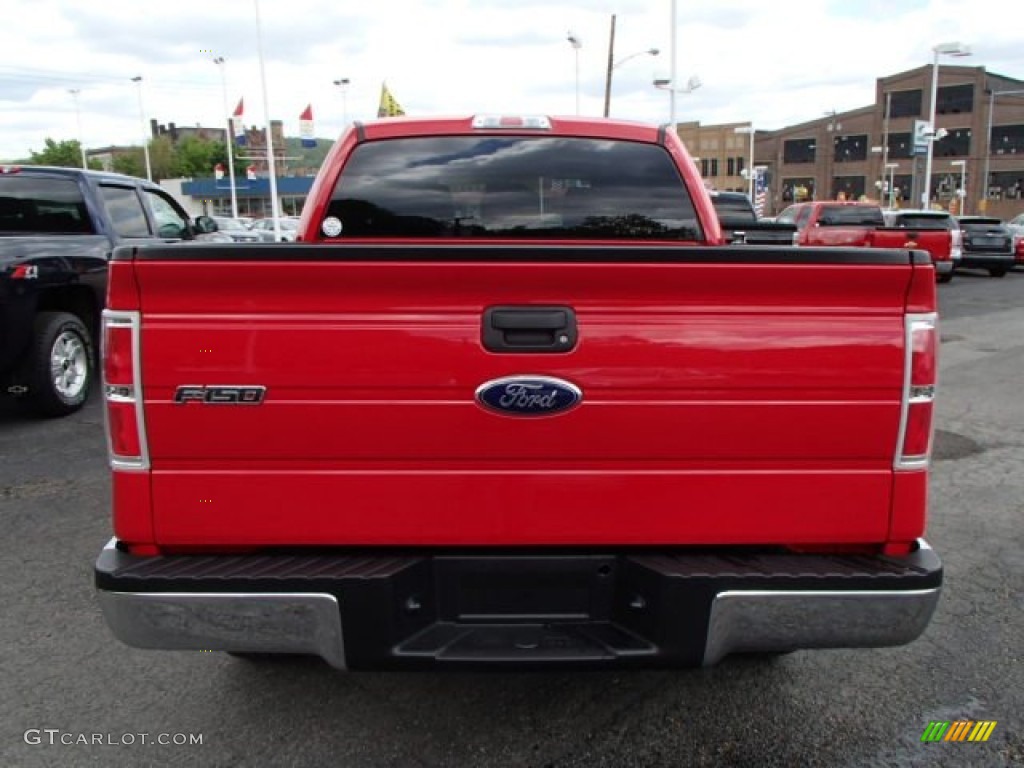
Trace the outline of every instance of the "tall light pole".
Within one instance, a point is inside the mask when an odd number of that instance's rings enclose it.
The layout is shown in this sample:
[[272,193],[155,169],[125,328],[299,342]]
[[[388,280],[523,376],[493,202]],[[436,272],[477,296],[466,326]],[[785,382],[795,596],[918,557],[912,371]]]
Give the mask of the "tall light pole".
[[87,163],[86,152],[82,135],[82,130],[78,96],[81,90],[76,88],[74,89],[68,89],[68,91],[73,97],[75,106],[78,141],[80,145],[82,168],[87,170]]
[[741,134],[749,134],[749,164],[747,168],[748,190],[748,195],[752,205],[754,200],[754,184],[755,180],[754,163],[754,151],[755,129],[752,124],[747,126],[739,126],[734,129],[734,133]]
[[959,206],[959,215],[966,215],[966,171],[967,161],[964,159],[951,161],[951,166],[960,168],[961,180],[959,192],[960,201]]
[[575,55],[575,101],[576,115],[580,115],[580,81],[579,58],[579,52],[582,47],[582,40],[570,30],[567,35],[567,39],[574,49]]
[[1007,95],[1020,95],[1024,94],[1023,89],[997,91],[988,89],[989,103],[987,119],[984,173],[982,180],[983,188],[983,196],[985,211],[987,214],[987,205],[989,197],[989,189],[990,159],[992,151],[992,137],[994,101],[996,96]]
[[935,125],[939,64],[939,55],[947,55],[957,57],[970,56],[970,47],[958,42],[938,44],[932,48],[934,55],[932,69],[932,76],[929,121],[929,129],[931,136],[927,142],[924,185],[921,199],[922,209],[926,210],[930,208],[931,190],[931,176],[933,159],[934,143],[937,130]]
[[[823,199],[828,200],[832,198],[832,189],[833,187],[831,175],[835,171],[834,162],[837,138],[835,138],[842,129],[842,125],[838,118],[838,113],[835,109],[831,109],[823,114],[831,119],[826,125],[826,129],[829,139],[825,148],[824,167],[825,171],[824,178],[824,185],[826,190],[826,195]],[[830,157],[832,161],[832,167],[830,171]]]
[[678,79],[677,64],[677,5],[676,0],[671,0],[670,7],[670,71],[669,80],[674,88],[670,93],[670,122],[673,133],[677,133],[676,124],[676,102],[674,86]]
[[152,181],[152,171],[148,143],[149,130],[146,123],[142,92],[142,75],[130,78],[138,87],[138,97],[140,120],[143,133],[143,147],[147,177],[148,181]]
[[885,168],[889,171],[888,204],[888,208],[891,209],[894,207],[894,172],[899,167],[899,163],[886,163]]
[[333,81],[333,84],[339,88],[342,94],[343,110],[343,130],[347,129],[348,124],[347,94],[350,83],[350,78],[341,78]]
[[608,63],[606,75],[604,111],[604,116],[609,118],[610,112],[610,105],[613,71],[632,59],[645,55],[657,56],[661,52],[656,48],[650,48],[643,51],[639,51],[628,55],[616,62],[614,56],[615,15],[612,15],[611,30],[609,41],[609,46]]
[[653,81],[653,85],[659,89],[668,91],[671,97],[670,108],[670,122],[674,131],[675,127],[675,94],[687,94],[691,93],[703,84],[699,76],[694,75],[689,78],[685,87],[681,88],[677,88],[673,87],[673,81],[667,78],[657,78]]
[[271,207],[275,242],[281,242],[280,215],[280,210],[277,192],[276,173],[276,168],[273,151],[272,127],[271,123],[264,62],[261,25],[259,7],[259,0],[253,0],[254,3],[258,53],[262,93],[264,106],[264,113],[266,144],[266,151],[269,173],[269,183],[271,199]]
[[238,209],[235,176],[233,150],[234,134],[228,99],[226,83],[226,60],[221,55],[212,59],[220,70],[222,82],[224,117],[227,126],[226,135],[226,146],[229,163],[228,162],[232,218],[238,219]]

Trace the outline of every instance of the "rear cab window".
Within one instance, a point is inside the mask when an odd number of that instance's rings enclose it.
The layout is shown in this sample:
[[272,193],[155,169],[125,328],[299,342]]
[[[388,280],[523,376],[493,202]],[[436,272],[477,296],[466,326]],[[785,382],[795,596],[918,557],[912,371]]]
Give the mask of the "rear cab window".
[[719,194],[712,194],[711,197],[714,208],[720,219],[727,219],[734,221],[756,222],[755,213],[746,198],[732,197]]
[[951,215],[921,213],[923,214],[899,214],[894,217],[893,226],[897,228],[923,230],[950,230],[956,227],[955,221]]
[[80,187],[76,180],[67,178],[45,177],[36,177],[24,174],[0,175],[0,233],[15,234],[94,234],[95,230]]
[[327,213],[342,222],[341,238],[376,238],[569,239],[701,241],[703,234],[688,191],[668,152],[659,145],[617,140],[542,136],[452,136],[387,139],[358,145],[338,178]]
[[827,205],[822,207],[818,220],[819,226],[871,226],[884,227],[884,219],[881,209],[875,206],[865,205]]

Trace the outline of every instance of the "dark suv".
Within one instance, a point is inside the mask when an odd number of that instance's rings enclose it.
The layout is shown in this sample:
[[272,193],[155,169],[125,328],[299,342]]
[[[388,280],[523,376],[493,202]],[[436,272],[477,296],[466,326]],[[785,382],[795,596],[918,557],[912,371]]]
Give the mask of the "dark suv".
[[981,269],[987,270],[992,277],[1003,277],[1015,264],[1015,256],[1013,238],[1010,229],[998,219],[978,216],[960,216],[958,221],[962,234],[962,257],[958,268]]

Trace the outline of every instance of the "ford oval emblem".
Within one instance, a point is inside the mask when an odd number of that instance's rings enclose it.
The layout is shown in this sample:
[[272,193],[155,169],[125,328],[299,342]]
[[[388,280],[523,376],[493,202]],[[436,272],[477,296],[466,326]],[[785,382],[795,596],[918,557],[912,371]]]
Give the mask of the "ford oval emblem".
[[541,416],[552,415],[566,411],[578,405],[582,399],[582,391],[576,386],[564,380],[543,376],[520,375],[492,380],[481,385],[476,392],[476,399],[484,407],[495,412],[512,416]]

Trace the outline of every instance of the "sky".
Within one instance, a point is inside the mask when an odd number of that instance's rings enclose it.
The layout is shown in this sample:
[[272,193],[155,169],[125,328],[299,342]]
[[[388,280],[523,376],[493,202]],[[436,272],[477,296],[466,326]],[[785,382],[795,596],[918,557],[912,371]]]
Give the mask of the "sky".
[[[580,113],[602,115],[611,17],[616,16],[611,116],[656,123],[670,120],[670,94],[653,86],[655,78],[671,78],[671,0],[376,0],[356,3],[333,0],[113,0],[0,0],[0,18],[10,19],[0,57],[0,161],[25,158],[49,137],[59,140],[81,138],[87,147],[140,143],[143,116],[182,126],[220,126],[225,116],[224,76],[229,112],[244,97],[246,125],[264,124],[265,116],[257,43],[261,33],[270,118],[283,120],[286,135],[299,135],[299,112],[312,104],[316,136],[337,138],[347,120],[374,120],[383,81],[408,115],[575,114],[578,58]],[[1018,0],[805,0],[780,4],[758,0],[678,0],[676,16],[676,81],[681,87],[694,74],[703,82],[695,92],[676,95],[676,119],[707,124],[751,121],[758,129],[775,129],[873,103],[876,78],[929,64],[935,44],[959,40],[972,46],[973,57],[943,60],[1024,79],[1024,60]],[[566,38],[571,31],[583,44],[577,51]],[[332,81],[349,78],[345,93]],[[631,55],[656,47],[660,55]]]

